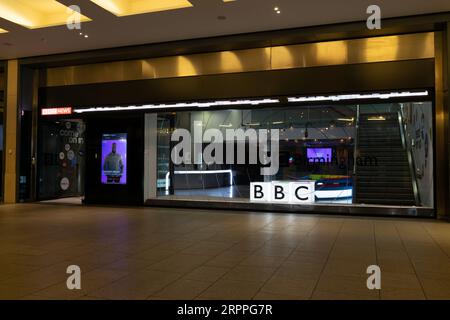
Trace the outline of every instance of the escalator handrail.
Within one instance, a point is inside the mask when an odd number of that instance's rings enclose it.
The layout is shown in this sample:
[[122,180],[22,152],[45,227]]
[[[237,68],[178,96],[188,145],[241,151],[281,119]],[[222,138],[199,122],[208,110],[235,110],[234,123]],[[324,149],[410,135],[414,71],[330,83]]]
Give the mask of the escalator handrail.
[[414,155],[412,151],[411,144],[407,141],[405,133],[407,132],[406,122],[404,124],[403,105],[398,112],[398,117],[400,129],[401,138],[403,147],[407,153],[408,163],[410,171],[412,182],[413,191],[415,203],[417,206],[420,205],[420,196],[418,190],[418,186],[416,174],[415,169],[415,162]]

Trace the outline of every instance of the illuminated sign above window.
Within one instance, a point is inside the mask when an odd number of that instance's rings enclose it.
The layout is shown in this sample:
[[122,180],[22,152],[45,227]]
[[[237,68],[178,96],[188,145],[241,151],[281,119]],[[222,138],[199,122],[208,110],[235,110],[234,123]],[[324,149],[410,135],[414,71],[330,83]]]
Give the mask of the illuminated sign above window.
[[41,115],[44,116],[64,115],[71,115],[73,112],[72,107],[58,107],[56,108],[45,108],[41,109]]

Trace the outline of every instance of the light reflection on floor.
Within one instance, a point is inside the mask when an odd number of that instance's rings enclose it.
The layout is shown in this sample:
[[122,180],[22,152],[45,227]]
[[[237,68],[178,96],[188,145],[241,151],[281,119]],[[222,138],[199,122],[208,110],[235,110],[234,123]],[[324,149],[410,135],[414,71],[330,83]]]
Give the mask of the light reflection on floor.
[[[219,188],[201,189],[197,189],[175,190],[174,197],[179,197],[192,198],[192,200],[204,200],[220,198],[220,200],[229,201],[247,201],[250,197],[250,186],[236,185],[235,186],[223,187]],[[316,203],[323,204],[352,204],[352,198],[346,198],[344,199],[338,199],[316,200]],[[168,192],[162,192],[158,195],[162,197],[166,196],[170,196]]]

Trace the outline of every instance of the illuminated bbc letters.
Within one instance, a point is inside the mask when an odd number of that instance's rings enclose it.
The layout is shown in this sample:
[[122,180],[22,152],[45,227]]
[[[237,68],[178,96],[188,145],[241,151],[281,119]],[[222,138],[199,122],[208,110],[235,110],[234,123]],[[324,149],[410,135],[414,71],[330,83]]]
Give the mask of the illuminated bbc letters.
[[281,182],[272,182],[271,189],[271,197],[270,199],[272,203],[289,203],[290,197],[289,190],[290,192],[290,187],[289,182],[285,182],[279,181]]
[[252,182],[250,186],[250,199],[251,201],[260,202],[270,202],[270,192],[272,184],[271,182]]
[[289,203],[293,204],[297,204],[314,203],[315,201],[315,181],[301,181],[297,182],[291,182],[289,191],[290,197]]
[[307,181],[286,182],[288,181],[260,182],[252,182],[250,185],[250,201],[253,202],[281,203],[298,204],[303,204],[314,203],[315,199],[315,181],[305,180]]

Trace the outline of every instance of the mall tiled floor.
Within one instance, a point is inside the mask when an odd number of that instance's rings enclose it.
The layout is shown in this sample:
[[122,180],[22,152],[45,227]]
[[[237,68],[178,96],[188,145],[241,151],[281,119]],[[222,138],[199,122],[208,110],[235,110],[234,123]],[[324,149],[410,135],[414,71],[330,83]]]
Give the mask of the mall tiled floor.
[[[0,205],[0,299],[450,299],[450,223],[433,220],[426,220],[256,213],[223,211],[208,211],[185,209],[88,207],[69,205],[39,204]],[[81,290],[68,290],[66,284],[68,265],[78,265],[82,269]],[[366,268],[373,264],[381,266],[381,290],[368,290]]]

